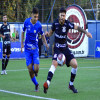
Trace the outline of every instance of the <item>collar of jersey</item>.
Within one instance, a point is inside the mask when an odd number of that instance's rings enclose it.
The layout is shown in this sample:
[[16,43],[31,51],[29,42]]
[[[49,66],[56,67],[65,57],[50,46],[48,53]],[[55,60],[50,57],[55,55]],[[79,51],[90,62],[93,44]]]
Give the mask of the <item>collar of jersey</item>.
[[38,20],[37,21],[35,24],[32,24],[31,20],[32,18],[31,16],[30,21],[30,22],[33,26],[37,24]]

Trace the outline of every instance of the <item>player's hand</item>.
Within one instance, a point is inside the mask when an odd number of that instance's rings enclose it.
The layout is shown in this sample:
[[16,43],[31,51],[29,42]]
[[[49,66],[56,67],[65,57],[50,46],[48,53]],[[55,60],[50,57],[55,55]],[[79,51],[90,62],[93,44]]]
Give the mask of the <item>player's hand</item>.
[[6,36],[2,36],[3,40],[5,37]]
[[86,33],[87,37],[92,38],[92,37],[91,33],[88,32]]
[[23,51],[24,45],[22,43],[21,46],[21,54]]
[[12,39],[11,37],[11,41],[14,41],[13,37]]
[[48,43],[47,45],[46,43],[46,48],[49,49]]
[[45,36],[49,37],[49,34],[46,30],[45,35]]

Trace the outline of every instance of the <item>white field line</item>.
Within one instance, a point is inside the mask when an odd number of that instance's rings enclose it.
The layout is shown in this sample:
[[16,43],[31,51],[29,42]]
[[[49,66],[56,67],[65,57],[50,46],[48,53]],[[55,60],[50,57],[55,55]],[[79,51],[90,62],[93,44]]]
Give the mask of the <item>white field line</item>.
[[[86,68],[90,69],[94,68],[92,69],[99,68],[100,68],[100,66],[97,66],[93,67],[78,67],[79,69],[84,68],[85,69]],[[21,69],[17,70],[6,70],[10,72],[13,71],[11,72],[22,71],[27,71],[29,69]],[[50,68],[38,68],[41,70],[42,69],[43,70],[48,69]],[[1,72],[1,71],[0,70],[0,72]]]
[[24,94],[15,92],[4,90],[0,90],[0,92],[8,93],[11,94],[23,96],[28,97],[40,99],[47,100],[58,100],[60,99],[56,99],[43,97],[32,95]]

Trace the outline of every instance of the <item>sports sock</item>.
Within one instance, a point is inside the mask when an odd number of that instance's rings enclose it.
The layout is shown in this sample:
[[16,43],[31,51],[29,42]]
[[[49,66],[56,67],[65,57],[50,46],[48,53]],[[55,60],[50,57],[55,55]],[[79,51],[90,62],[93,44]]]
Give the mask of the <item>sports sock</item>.
[[5,70],[5,56],[3,56],[2,61],[2,70]]
[[49,70],[47,80],[48,86],[49,86],[54,73],[56,69],[54,65],[51,65],[51,66]]
[[34,65],[32,66],[33,68],[33,72],[34,70]]
[[32,81],[35,85],[35,86],[39,84],[38,83],[35,76],[31,79]]
[[70,81],[70,85],[73,85],[74,80],[76,75],[77,69],[78,68],[74,69],[76,68],[72,68],[71,73]]
[[7,57],[5,63],[5,71],[7,66],[8,65],[9,59],[9,57]]

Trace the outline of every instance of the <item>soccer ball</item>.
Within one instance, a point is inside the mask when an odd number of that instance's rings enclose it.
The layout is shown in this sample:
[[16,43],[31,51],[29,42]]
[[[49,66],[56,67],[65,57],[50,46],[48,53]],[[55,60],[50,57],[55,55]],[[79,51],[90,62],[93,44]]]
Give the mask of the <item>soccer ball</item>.
[[57,61],[59,66],[63,66],[66,62],[66,59],[64,54],[62,53],[60,53],[57,58]]

